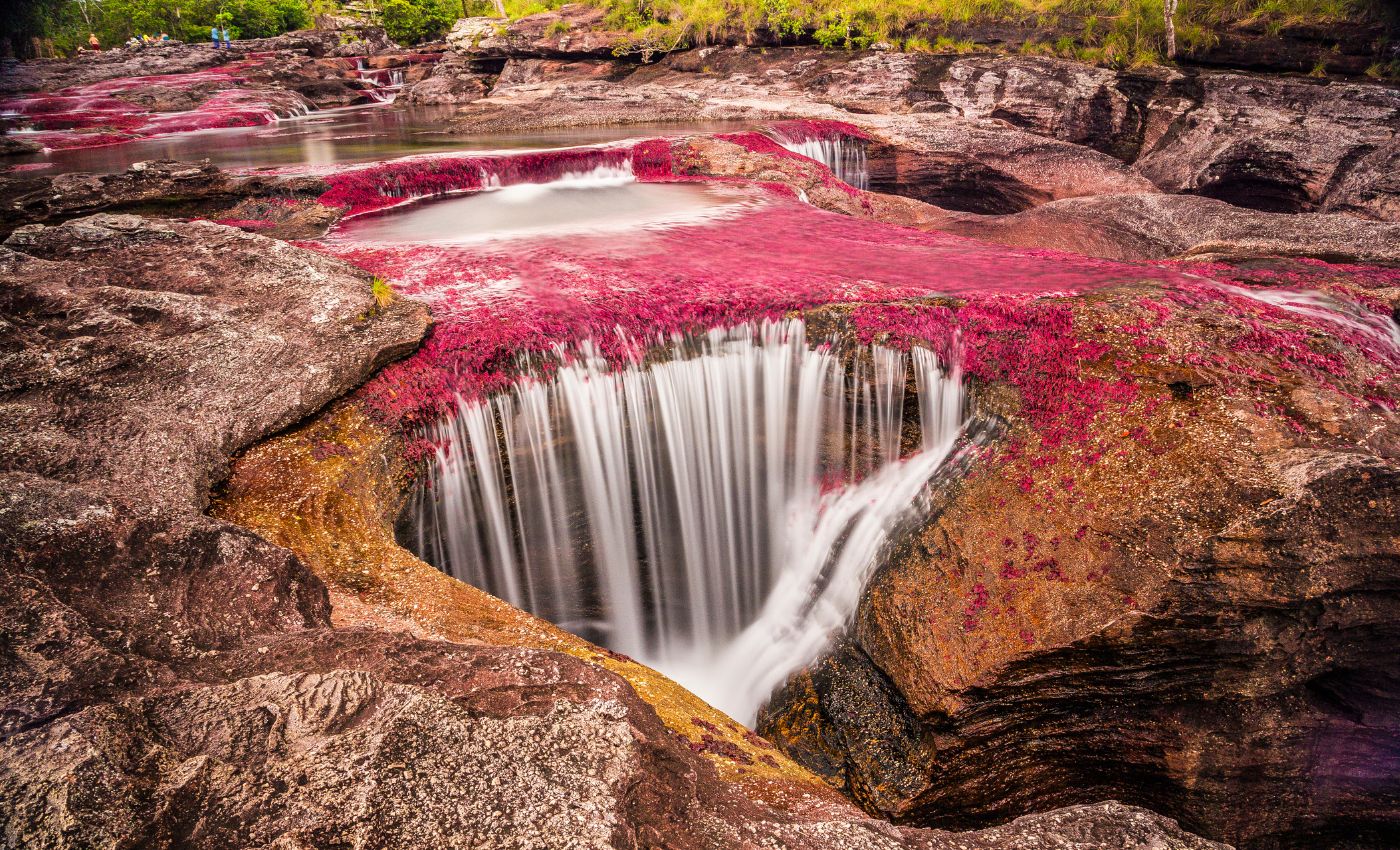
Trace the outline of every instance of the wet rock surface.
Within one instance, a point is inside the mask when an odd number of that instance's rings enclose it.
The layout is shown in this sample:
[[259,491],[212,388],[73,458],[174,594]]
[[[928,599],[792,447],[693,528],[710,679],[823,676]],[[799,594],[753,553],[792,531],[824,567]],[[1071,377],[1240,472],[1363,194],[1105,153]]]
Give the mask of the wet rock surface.
[[[236,50],[181,44],[126,48],[43,63],[27,63],[0,93],[9,94],[0,103],[15,125],[39,131],[29,140],[51,149],[104,146],[187,131],[260,125],[322,109],[381,103],[391,100],[390,74],[398,74],[405,85],[422,81],[441,54],[405,52],[388,42],[378,28],[358,28],[347,33],[308,31],[268,39],[239,41]],[[0,154],[26,154],[25,146],[0,146]],[[342,43],[342,35],[365,39]]]

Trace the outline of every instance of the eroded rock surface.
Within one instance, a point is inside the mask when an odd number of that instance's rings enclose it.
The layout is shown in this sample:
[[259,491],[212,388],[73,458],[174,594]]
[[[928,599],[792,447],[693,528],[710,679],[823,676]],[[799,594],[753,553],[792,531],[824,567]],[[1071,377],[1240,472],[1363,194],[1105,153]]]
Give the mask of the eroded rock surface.
[[1018,56],[941,56],[876,52],[847,57],[801,48],[766,50],[712,47],[676,54],[636,70],[601,59],[574,56],[566,67],[539,68],[539,59],[511,57],[490,96],[471,104],[455,121],[460,132],[668,120],[770,120],[788,117],[833,118],[856,124],[876,137],[871,147],[871,186],[957,210],[981,213],[1010,213],[1071,196],[1160,191],[1208,196],[1247,208],[1279,212],[1335,211],[1383,221],[1394,221],[1397,193],[1394,163],[1400,117],[1400,91],[1386,86],[1166,69],[1117,72],[1058,59]]
[[[1297,336],[1307,314],[1265,307],[1271,296],[1207,287],[1192,297],[1136,285],[1039,307],[1066,311],[1065,338],[1091,345],[1078,372],[1049,365],[1045,349],[1031,373],[987,365],[1039,343],[1007,333],[1020,321],[970,302],[967,324],[979,410],[1014,423],[1004,445],[945,493],[938,515],[899,548],[868,587],[847,638],[778,692],[760,720],[760,730],[869,808],[908,822],[968,826],[1104,795],[1166,811],[1194,831],[1245,847],[1387,847],[1396,824],[1397,660],[1386,648],[1399,637],[1400,432],[1390,408],[1397,351],[1386,312],[1371,321],[1375,331],[1353,336],[1343,313]],[[1099,378],[1133,390],[1086,420],[1075,418]],[[1308,280],[1305,265],[1260,269],[1262,281]],[[1039,399],[1059,399],[1063,412],[1042,415]],[[1336,286],[1345,271],[1310,279]],[[1043,398],[1037,373],[1055,390]]]
[[[1200,90],[1155,142],[1145,146],[1136,167],[1164,191],[1199,194],[1258,209],[1293,212],[1335,208],[1391,221],[1395,196],[1382,188],[1395,182],[1383,159],[1371,156],[1379,150],[1389,150],[1392,158],[1400,123],[1400,91],[1389,87],[1334,83],[1320,86],[1303,81],[1249,77],[1236,74],[1203,74],[1193,82]],[[1345,192],[1335,194],[1344,182],[1350,185]]]
[[1309,257],[1342,263],[1400,264],[1400,223],[1369,222],[1338,214],[1276,214],[1241,208],[1212,198],[1159,194],[1116,194],[1060,200],[1014,214],[997,216],[931,215],[918,223],[931,228],[1015,246],[1046,247],[1113,259],[1148,260],[1179,258],[1236,260],[1257,257]]
[[458,20],[446,37],[448,45],[461,54],[484,58],[561,57],[606,59],[612,57],[616,49],[625,48],[629,38],[627,33],[610,31],[604,28],[606,9],[573,2],[554,9],[508,21],[490,17],[472,17]]
[[368,276],[342,264],[282,243],[209,223],[182,223],[103,214],[54,227],[31,225],[17,230],[5,243],[8,354],[4,462],[11,470],[52,471],[68,482],[104,481],[102,494],[136,504],[170,510],[204,505],[223,461],[232,451],[311,413],[388,361],[411,350],[427,324],[424,309],[394,301],[381,312],[369,290]]
[[[1006,846],[1214,848],[1158,816],[1110,804],[1023,821],[983,837],[900,828],[868,817],[820,786],[737,785],[666,725],[625,679],[584,658],[552,650],[423,640],[398,626],[333,628],[326,585],[287,550],[201,510],[230,453],[311,413],[417,342],[426,329],[426,311],[405,300],[377,301],[367,276],[336,260],[220,225],[100,215],[53,226],[21,227],[1,250],[4,380],[0,387],[0,610],[5,624],[0,666],[0,834],[7,845],[27,847],[398,848],[408,845],[595,847],[997,848]],[[282,511],[316,511],[311,501]]]
[[324,184],[315,179],[284,179],[254,176],[232,176],[206,161],[195,163],[162,160],[132,164],[125,172],[104,175],[75,173],[53,175],[18,173],[0,176],[0,231],[8,231],[21,224],[68,218],[94,212],[145,206],[165,206],[175,210],[180,205],[195,202],[214,205],[230,203],[239,199],[274,195],[285,200],[300,195],[316,195],[324,190]]

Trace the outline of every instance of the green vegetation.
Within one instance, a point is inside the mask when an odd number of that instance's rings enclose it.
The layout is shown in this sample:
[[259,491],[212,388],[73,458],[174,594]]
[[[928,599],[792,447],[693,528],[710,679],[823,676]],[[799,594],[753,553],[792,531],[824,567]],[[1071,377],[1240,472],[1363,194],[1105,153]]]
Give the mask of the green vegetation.
[[[607,10],[606,26],[630,34],[630,41],[618,53],[648,55],[689,46],[737,41],[815,43],[829,48],[864,49],[882,43],[903,51],[964,53],[980,49],[959,28],[977,24],[1013,22],[1045,33],[1021,46],[1022,53],[1056,55],[1119,67],[1156,63],[1166,58],[1165,0],[587,0]],[[117,45],[133,35],[167,32],[175,39],[204,40],[217,14],[226,15],[232,37],[263,37],[309,25],[312,9],[326,12],[335,0],[21,0],[0,5],[0,30],[18,37],[14,45],[22,51],[30,35],[51,37],[58,51],[67,52],[86,42],[88,31],[96,32],[104,46]],[[1291,25],[1338,23],[1394,14],[1387,0],[1180,0],[1174,20],[1177,49],[1186,55],[1215,43],[1222,28],[1250,23],[1276,34]],[[513,19],[559,7],[566,0],[377,0],[381,20],[392,39],[407,44],[442,37],[457,17],[498,14],[498,7]],[[567,23],[550,29],[550,36],[563,34]]]
[[306,0],[29,0],[7,6],[0,28],[20,41],[15,47],[22,50],[29,37],[52,38],[55,49],[64,54],[87,44],[89,33],[95,33],[104,49],[120,45],[133,36],[168,34],[173,40],[208,41],[210,26],[217,23],[227,26],[231,38],[261,38],[309,27],[313,19]]
[[385,309],[395,300],[396,296],[391,284],[384,279],[377,276],[373,276],[371,283],[372,294],[375,301],[376,309],[381,311]]
[[[958,26],[981,23],[1014,23],[1056,33],[1056,37],[1028,42],[1022,52],[1063,56],[1120,67],[1161,62],[1167,52],[1163,0],[807,0],[593,0],[607,8],[607,25],[632,34],[632,42],[620,52],[649,54],[684,46],[774,37],[784,41],[812,41],[829,48],[864,49],[880,43],[908,51],[969,52],[979,47],[958,35]],[[1244,23],[1259,24],[1277,31],[1294,24],[1352,21],[1384,14],[1385,0],[1180,0],[1174,20],[1177,49],[1185,54],[1214,44],[1221,28]]]
[[431,0],[383,0],[380,13],[381,22],[390,38],[401,44],[413,44],[442,37],[459,15],[442,4]]

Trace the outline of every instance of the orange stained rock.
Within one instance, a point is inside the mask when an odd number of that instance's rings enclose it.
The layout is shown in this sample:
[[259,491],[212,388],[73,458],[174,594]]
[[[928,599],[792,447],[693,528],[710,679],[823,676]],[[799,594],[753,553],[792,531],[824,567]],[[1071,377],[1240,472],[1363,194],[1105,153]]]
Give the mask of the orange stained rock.
[[213,501],[212,515],[248,528],[293,552],[329,586],[334,626],[366,626],[456,642],[525,647],[563,652],[607,669],[625,678],[671,730],[682,736],[715,765],[722,777],[743,784],[751,796],[773,805],[849,805],[827,785],[737,723],[659,672],[578,638],[483,591],[447,576],[397,544],[392,524],[403,499],[408,470],[400,456],[401,441],[350,401],[339,403],[311,422],[253,447],[234,461],[230,478]]

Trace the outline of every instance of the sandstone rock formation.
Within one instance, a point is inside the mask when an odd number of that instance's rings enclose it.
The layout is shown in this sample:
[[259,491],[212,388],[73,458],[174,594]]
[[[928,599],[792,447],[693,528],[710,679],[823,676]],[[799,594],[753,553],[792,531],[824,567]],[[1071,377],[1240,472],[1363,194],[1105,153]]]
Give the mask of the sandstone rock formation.
[[903,103],[913,110],[978,119],[993,119],[1036,134],[1094,148],[1126,161],[1164,192],[1198,194],[1257,209],[1288,212],[1336,209],[1382,220],[1393,220],[1394,192],[1392,170],[1386,168],[1400,130],[1400,91],[1379,85],[1164,70],[1116,72],[1046,57],[903,57],[878,54],[827,75],[816,92],[836,102],[877,98],[886,107]]
[[911,224],[1014,246],[1052,248],[1112,259],[1149,260],[1177,258],[1203,260],[1236,260],[1257,257],[1310,257],[1334,262],[1400,264],[1400,223],[1360,221],[1340,214],[1276,214],[1241,208],[1211,198],[1160,194],[1113,194],[1054,201],[1012,215],[990,216],[918,214]]
[[796,116],[845,120],[871,132],[871,186],[953,209],[981,213],[1009,213],[1068,196],[1153,192],[1196,194],[1267,212],[1335,211],[1383,221],[1395,221],[1397,189],[1393,165],[1400,126],[1400,91],[1374,85],[1165,70],[1115,72],[1050,58],[994,56],[955,57],[874,52],[847,59],[805,49],[706,48],[676,55],[634,71],[599,58],[576,60],[567,67],[528,70],[530,60],[510,59],[490,97],[474,102],[455,120],[459,133],[663,120],[761,120]]
[[468,103],[485,97],[490,89],[489,76],[473,66],[473,62],[461,54],[453,53],[437,63],[428,76],[414,84],[404,95],[408,103],[428,105]]
[[465,18],[458,20],[447,36],[447,43],[454,50],[467,56],[488,58],[569,57],[611,58],[619,48],[625,49],[628,39],[625,33],[608,31],[602,27],[606,13],[602,8],[573,2],[555,9],[507,21],[489,17]]
[[[94,212],[146,206],[164,206],[172,210],[193,202],[210,205],[227,204],[242,198],[272,195],[287,199],[322,193],[325,185],[313,178],[294,178],[290,180],[263,176],[233,176],[204,161],[199,164],[162,160],[135,163],[122,173],[103,175],[72,173],[52,175],[19,173],[0,177],[0,232],[6,232],[21,224],[67,218]],[[248,215],[230,217],[253,218]]]
[[595,663],[553,650],[460,644],[416,638],[398,623],[334,628],[325,584],[288,551],[201,510],[230,453],[307,415],[416,342],[426,329],[426,311],[406,301],[375,296],[365,275],[337,261],[219,225],[100,215],[53,226],[31,225],[14,232],[0,253],[5,379],[0,394],[0,590],[6,650],[0,657],[0,833],[8,845],[31,847],[399,847],[426,842],[442,846],[938,848],[1215,848],[1162,817],[1112,803],[1030,817],[982,835],[910,830],[867,818],[828,792],[770,782],[771,800],[722,778],[713,764],[666,727],[626,681]]
[[[869,586],[850,632],[820,662],[788,682],[763,713],[759,731],[873,810],[905,822],[968,826],[1099,796],[1116,797],[1170,813],[1195,831],[1245,847],[1385,847],[1394,836],[1397,661],[1386,648],[1397,638],[1400,505],[1400,432],[1389,409],[1399,354],[1388,317],[1370,320],[1373,331],[1350,330],[1345,311],[1314,326],[1303,302],[1284,310],[1289,298],[1207,287],[1190,298],[1143,285],[1042,305],[1067,311],[1067,335],[1099,348],[1067,373],[1046,363],[1029,378],[1014,368],[980,366],[977,408],[1012,424],[1005,443],[944,493],[936,517],[898,549]],[[1016,357],[1035,342],[1010,332],[972,301],[963,327],[978,357]],[[1257,279],[1332,285],[1377,285],[1339,270],[1285,264],[1261,267]],[[1102,407],[1088,420],[1074,412],[1099,380],[1131,384],[1136,401]],[[1063,410],[1034,426],[1042,379]]]

